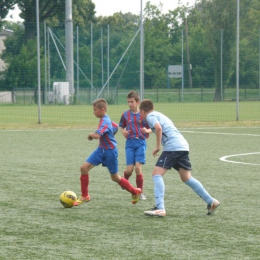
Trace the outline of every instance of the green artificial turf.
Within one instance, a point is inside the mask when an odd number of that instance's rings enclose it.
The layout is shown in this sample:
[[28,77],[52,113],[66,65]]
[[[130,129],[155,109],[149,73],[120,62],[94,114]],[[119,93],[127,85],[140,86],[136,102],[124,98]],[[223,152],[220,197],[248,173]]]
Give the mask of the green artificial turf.
[[[253,101],[251,102],[240,102],[238,109],[236,107],[236,102],[182,103],[154,103],[155,109],[165,114],[169,117],[178,125],[187,125],[191,126],[198,125],[222,125],[226,124],[235,126],[240,125],[245,125],[249,126],[256,125],[260,125],[260,101]],[[2,105],[0,108],[0,129],[22,129],[20,128],[56,127],[75,128],[96,127],[98,120],[93,114],[93,110],[91,105],[71,105],[67,106],[63,105],[59,106],[41,106],[40,113],[36,105],[29,106],[7,105]],[[124,110],[127,110],[127,104],[123,105],[109,105],[108,109],[108,113],[112,120],[118,123]]]
[[[155,143],[154,134],[148,139],[147,162],[143,167],[144,181],[144,190],[147,200],[138,202],[135,206],[131,204],[131,195],[111,180],[107,169],[100,166],[91,169],[89,190],[92,201],[77,208],[64,209],[59,202],[59,195],[66,190],[71,190],[80,196],[79,167],[98,144],[95,140],[91,142],[87,140],[87,135],[92,129],[79,129],[83,124],[73,128],[69,125],[63,128],[44,127],[40,128],[29,128],[34,124],[29,112],[26,129],[19,128],[0,130],[0,179],[0,205],[1,227],[0,238],[1,242],[0,259],[39,259],[53,259],[57,260],[70,259],[80,260],[91,259],[118,259],[123,260],[180,259],[230,259],[259,259],[260,251],[259,243],[260,237],[258,199],[260,195],[260,126],[234,127],[223,126],[209,127],[200,127],[188,126],[179,128],[190,144],[190,157],[193,169],[192,175],[200,181],[213,197],[217,198],[222,203],[213,216],[206,216],[206,204],[188,187],[182,183],[175,171],[168,171],[164,178],[166,186],[165,204],[167,213],[165,218],[146,217],[142,212],[154,206],[151,172],[157,159],[150,155]],[[125,140],[119,132],[116,137],[119,151],[119,168],[121,176],[125,166],[124,144]],[[84,124],[84,112],[86,121],[92,120],[90,125],[96,126],[97,122],[90,109],[84,108],[75,120]],[[219,158],[230,155],[239,155],[229,159],[241,163],[221,162]],[[59,121],[58,112],[52,119],[58,124],[65,125],[64,119]],[[112,113],[115,120],[122,111],[118,111]],[[168,110],[174,117],[179,116],[174,110]],[[135,186],[135,177],[131,176],[130,181]],[[43,113],[43,118],[49,113],[46,109]],[[78,113],[70,112],[70,116]]]

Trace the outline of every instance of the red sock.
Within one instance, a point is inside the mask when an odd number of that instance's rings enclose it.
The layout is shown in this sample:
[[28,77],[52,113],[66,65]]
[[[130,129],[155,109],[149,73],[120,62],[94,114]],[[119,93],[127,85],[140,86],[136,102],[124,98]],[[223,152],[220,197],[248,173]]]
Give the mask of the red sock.
[[130,177],[131,176],[126,174],[126,169],[124,172],[124,178],[127,180],[130,178]]
[[137,188],[140,188],[143,192],[143,174],[138,174],[140,175],[136,175],[136,182]]
[[136,190],[129,182],[129,181],[123,178],[121,178],[120,182],[118,184],[123,188],[129,192],[133,195],[136,195]]
[[89,175],[87,173],[86,175],[82,175],[80,176],[81,188],[81,192],[83,197],[85,197],[89,195],[88,192],[89,179]]

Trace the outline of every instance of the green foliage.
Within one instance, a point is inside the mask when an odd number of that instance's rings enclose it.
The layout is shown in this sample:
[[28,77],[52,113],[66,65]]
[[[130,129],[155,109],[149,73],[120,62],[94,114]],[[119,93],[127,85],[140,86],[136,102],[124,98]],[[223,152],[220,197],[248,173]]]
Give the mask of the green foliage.
[[[58,0],[54,1],[50,0],[39,1],[39,19],[41,23],[45,21],[49,22],[49,23],[53,22],[56,26],[64,23],[65,15],[65,4],[64,0]],[[21,11],[20,17],[24,19],[25,30],[24,39],[26,43],[26,41],[35,37],[36,27],[36,23],[35,0],[28,0],[24,1],[19,1],[18,6]],[[76,25],[82,25],[87,22],[93,19],[94,15],[94,3],[90,0],[73,0],[73,12]]]
[[14,8],[15,3],[16,5],[17,0],[1,0],[0,5],[0,28],[6,23],[3,20],[7,15],[9,11],[9,10],[13,10]]
[[5,81],[8,87],[10,85],[10,89],[19,87],[20,88],[32,88],[37,86],[37,70],[34,68],[37,68],[37,54],[35,48],[36,43],[35,40],[30,40],[32,41],[28,41],[26,45],[22,45],[20,49],[18,54],[14,56],[9,56],[6,61],[10,63],[7,72],[5,76]]
[[145,9],[145,22],[144,20],[145,28],[145,57],[145,82],[148,87],[165,86],[166,83],[165,78],[165,72],[167,68],[170,63],[170,57],[172,56],[172,52],[170,46],[170,40],[168,27],[165,16],[163,16],[161,12],[157,7],[153,6],[148,3]]
[[[221,75],[220,68],[220,60],[221,32],[223,28],[223,97],[226,90],[236,85],[235,65],[236,37],[236,1],[212,0],[214,1],[201,0],[193,8],[182,6],[163,14],[160,6],[153,5],[148,1],[144,10],[144,76],[145,88],[161,89],[167,86],[167,71],[168,65],[180,65],[182,61],[182,47],[184,47],[183,57],[184,67],[184,85],[188,86],[188,69],[186,47],[187,40],[185,36],[184,14],[186,14],[188,22],[190,62],[192,66],[193,88],[211,88],[215,90],[215,95],[212,99],[216,101],[220,100]],[[94,3],[89,0],[73,1],[74,41],[76,45],[76,25],[79,30],[79,49],[74,48],[74,60],[79,52],[79,66],[81,70],[79,80],[79,88],[85,91],[91,88],[91,79],[96,92],[104,85],[110,75],[109,84],[114,95],[120,89],[128,89],[139,88],[140,80],[140,39],[139,34],[134,38],[139,29],[139,16],[128,13],[124,14],[120,12],[108,17],[95,17]],[[22,12],[21,16],[25,19],[24,28],[20,26],[15,31],[14,35],[5,41],[6,49],[1,57],[7,64],[7,70],[2,73],[1,86],[10,90],[13,86],[30,87],[35,86],[36,74],[35,58],[32,54],[36,54],[36,42],[32,43],[35,38],[35,1],[29,1],[18,1]],[[258,89],[259,45],[260,11],[259,0],[241,2],[240,41],[240,85],[246,89],[251,88]],[[57,43],[61,57],[65,61],[64,1],[55,1],[45,0],[40,2],[40,22],[45,21],[59,41]],[[50,85],[55,81],[65,81],[66,73],[57,50],[51,39],[49,49],[49,66],[50,75],[46,75],[44,68],[46,64],[44,46],[48,40],[44,38],[43,23],[41,23],[41,33],[42,85],[46,85],[46,78],[50,76]],[[180,88],[181,80],[170,79],[170,87]],[[77,74],[77,66],[73,75]],[[91,60],[91,50],[93,55],[93,60]],[[93,31],[91,35],[91,22]]]

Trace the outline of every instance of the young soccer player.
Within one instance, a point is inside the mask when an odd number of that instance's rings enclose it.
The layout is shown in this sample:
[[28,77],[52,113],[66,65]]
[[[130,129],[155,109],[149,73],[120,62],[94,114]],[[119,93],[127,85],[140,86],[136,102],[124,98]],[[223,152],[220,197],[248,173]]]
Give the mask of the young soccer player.
[[[207,214],[211,216],[220,204],[220,202],[209,195],[200,182],[191,176],[191,166],[189,158],[189,147],[188,143],[183,136],[177,129],[171,120],[163,114],[154,110],[154,106],[151,100],[146,99],[141,102],[140,107],[140,111],[141,115],[148,123],[153,132],[156,134],[156,146],[152,151],[153,157],[157,155],[161,148],[161,143],[164,148],[162,153],[157,161],[152,174],[154,185],[155,207],[144,212],[145,215],[162,217],[166,216],[166,212],[164,202],[165,187],[163,177],[166,172],[172,168],[178,171],[182,181],[192,189],[199,196],[207,203]],[[147,132],[146,128],[142,128],[143,132]]]
[[126,163],[127,166],[124,172],[124,177],[128,180],[132,174],[134,169],[136,174],[136,182],[137,188],[141,188],[142,192],[140,196],[140,200],[147,200],[143,192],[143,183],[144,181],[142,171],[142,164],[145,164],[146,158],[146,138],[150,135],[142,132],[141,128],[146,127],[144,128],[149,129],[148,125],[142,118],[138,107],[140,103],[140,98],[138,93],[132,90],[127,94],[127,99],[129,110],[124,111],[121,117],[119,124],[120,129],[122,133],[126,139],[125,147]]
[[126,190],[132,194],[132,204],[136,204],[138,201],[141,193],[141,189],[133,187],[129,182],[129,181],[121,177],[118,173],[118,156],[117,143],[113,135],[118,131],[118,126],[116,123],[112,122],[110,118],[107,114],[107,109],[108,105],[105,99],[101,98],[93,101],[93,112],[96,117],[100,119],[99,123],[98,128],[95,132],[88,135],[88,140],[91,141],[94,139],[99,139],[99,145],[97,149],[90,155],[82,165],[80,169],[81,173],[80,179],[81,187],[81,197],[72,205],[78,206],[85,202],[90,202],[90,197],[88,188],[89,184],[89,171],[94,167],[100,164],[107,167],[110,173],[110,176],[113,181],[119,184],[122,188]]

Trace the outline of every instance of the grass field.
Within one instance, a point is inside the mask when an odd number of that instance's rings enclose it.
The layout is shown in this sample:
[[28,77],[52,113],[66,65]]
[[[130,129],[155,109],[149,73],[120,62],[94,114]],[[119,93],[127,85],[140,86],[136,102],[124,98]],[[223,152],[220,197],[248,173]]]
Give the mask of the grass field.
[[[153,206],[153,186],[151,174],[156,159],[150,155],[155,140],[153,135],[148,139],[147,162],[144,167],[146,201],[140,201],[135,205],[131,205],[131,196],[110,180],[107,170],[100,166],[93,169],[90,176],[90,188],[91,202],[77,208],[65,209],[60,205],[59,196],[64,190],[72,190],[80,196],[79,177],[79,168],[86,158],[97,145],[96,141],[88,142],[86,136],[91,130],[82,128],[84,121],[79,125],[77,116],[73,125],[69,119],[67,125],[56,115],[45,125],[34,127],[36,117],[27,112],[28,117],[23,124],[16,124],[14,119],[9,120],[2,114],[5,124],[1,126],[0,137],[1,148],[0,153],[1,227],[0,238],[1,242],[0,259],[38,260],[53,259],[57,260],[70,259],[80,260],[91,259],[131,260],[170,259],[182,260],[211,259],[260,259],[260,233],[258,200],[260,196],[260,126],[258,121],[244,123],[246,127],[228,126],[217,119],[211,120],[216,126],[202,126],[193,119],[190,123],[179,120],[180,129],[190,144],[190,156],[193,168],[193,176],[199,179],[212,196],[221,201],[221,205],[213,216],[206,216],[206,204],[181,181],[175,171],[170,171],[165,175],[166,191],[165,201],[167,216],[162,219],[146,217],[142,212]],[[118,142],[119,156],[119,169],[122,174],[125,162],[123,137],[118,133],[116,137]],[[96,125],[98,120],[94,118],[89,125]],[[113,110],[112,115],[116,118],[119,112]],[[233,156],[225,158],[226,162],[219,159],[225,156]],[[175,119],[177,113],[169,111]],[[45,110],[43,114],[43,118],[49,113]],[[135,185],[134,177],[129,180]],[[92,110],[87,110],[92,117]]]
[[[225,102],[181,103],[155,103],[155,109],[164,113],[174,121],[178,126],[203,125],[211,126],[220,125],[245,126],[260,125],[260,101],[240,102],[239,107],[239,121],[236,120],[236,102]],[[3,105],[0,108],[0,129],[19,129],[24,128],[63,127],[67,128],[70,127],[75,128],[96,127],[97,123],[97,119],[93,115],[93,110],[91,105],[51,106],[41,106],[41,125],[38,125],[38,107],[34,105],[29,106]],[[119,122],[122,112],[127,109],[126,105],[109,105],[108,113],[113,121]]]

